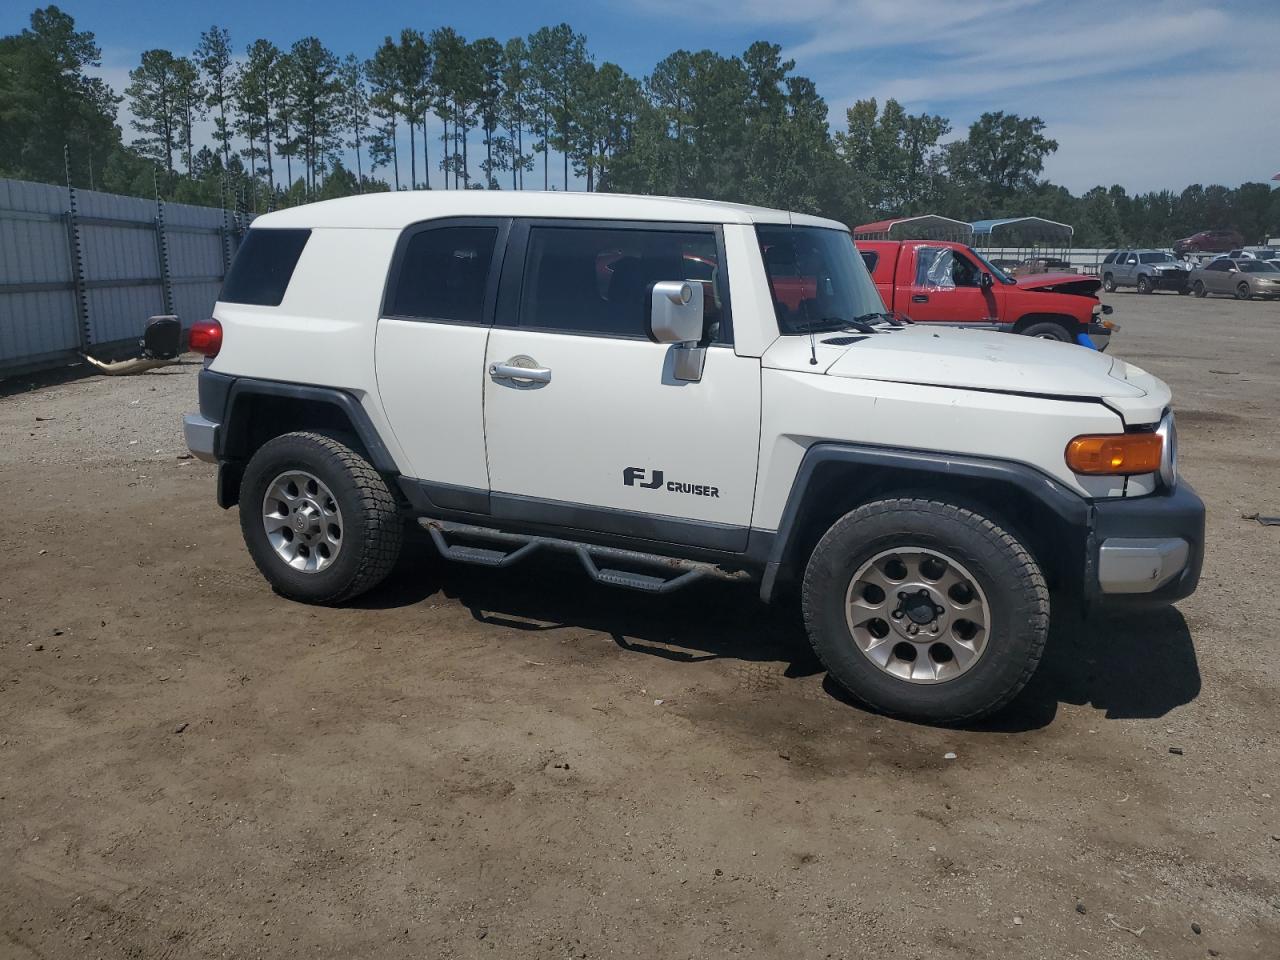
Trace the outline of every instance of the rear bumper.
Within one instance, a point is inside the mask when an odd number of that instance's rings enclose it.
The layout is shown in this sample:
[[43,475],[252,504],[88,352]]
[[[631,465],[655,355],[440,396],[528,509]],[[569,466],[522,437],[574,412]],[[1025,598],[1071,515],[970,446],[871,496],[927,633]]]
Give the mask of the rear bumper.
[[1205,507],[1193,488],[1182,481],[1174,491],[1136,498],[1096,501],[1087,559],[1086,590],[1093,602],[1108,606],[1163,606],[1189,596],[1198,586],[1204,551]]
[[189,450],[196,457],[207,462],[217,462],[217,437],[219,424],[198,413],[186,414],[183,420],[184,437]]

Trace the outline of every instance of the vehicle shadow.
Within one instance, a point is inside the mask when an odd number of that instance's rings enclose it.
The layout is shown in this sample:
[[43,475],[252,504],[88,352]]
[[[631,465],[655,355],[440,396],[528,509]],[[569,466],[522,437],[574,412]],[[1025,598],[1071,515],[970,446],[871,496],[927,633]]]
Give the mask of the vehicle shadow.
[[[591,583],[574,558],[556,554],[502,571],[442,561],[428,544],[414,543],[406,547],[406,559],[382,588],[352,602],[357,608],[386,609],[410,606],[439,594],[464,604],[477,622],[508,629],[539,632],[587,630],[607,634],[622,650],[676,662],[694,663],[717,659],[782,663],[784,678],[796,679],[824,672],[808,643],[796,602],[763,605],[753,584],[706,582],[668,596],[654,597]],[[1197,660],[1187,623],[1176,607],[1132,614],[1096,614],[1085,621],[1064,602],[1059,607],[1040,668],[1025,689],[999,714],[964,728],[992,732],[1019,732],[1042,728],[1054,720],[1059,703],[1090,704],[1111,719],[1157,718],[1194,699],[1202,689]],[[855,709],[864,709],[828,677],[823,684],[828,694]]]

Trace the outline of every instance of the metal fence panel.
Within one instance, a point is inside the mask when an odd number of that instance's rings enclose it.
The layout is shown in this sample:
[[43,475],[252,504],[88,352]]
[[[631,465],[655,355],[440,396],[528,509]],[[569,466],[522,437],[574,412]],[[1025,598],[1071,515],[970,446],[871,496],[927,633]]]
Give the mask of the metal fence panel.
[[[226,268],[227,252],[237,248],[241,224],[223,209],[181,204],[167,204],[91,191],[70,191],[64,187],[0,179],[0,374],[52,365],[74,357],[83,344],[76,283],[84,288],[85,336],[90,348],[111,349],[139,338],[148,317],[172,311],[186,324],[210,316]],[[76,260],[72,225],[81,256]]]

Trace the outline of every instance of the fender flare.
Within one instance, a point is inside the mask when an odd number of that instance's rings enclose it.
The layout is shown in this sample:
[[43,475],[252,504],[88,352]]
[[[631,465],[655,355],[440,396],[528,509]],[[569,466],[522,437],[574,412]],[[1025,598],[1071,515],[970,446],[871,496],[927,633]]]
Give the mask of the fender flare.
[[1056,479],[1031,466],[1013,461],[956,454],[843,443],[817,443],[808,449],[795,476],[761,580],[760,596],[766,603],[772,599],[780,574],[796,564],[797,534],[815,476],[821,469],[835,465],[854,467],[860,470],[887,468],[928,480],[959,478],[978,480],[991,485],[1013,485],[1049,510],[1062,522],[1087,536],[1094,523],[1094,508],[1088,500]]
[[399,474],[399,468],[362,405],[355,395],[342,389],[290,383],[247,377],[232,377],[204,369],[198,378],[201,414],[219,424],[215,445],[215,453],[219,460],[233,459],[238,434],[245,426],[240,401],[257,396],[263,396],[323,404],[336,408],[342,413],[364,446],[374,467],[383,474]]

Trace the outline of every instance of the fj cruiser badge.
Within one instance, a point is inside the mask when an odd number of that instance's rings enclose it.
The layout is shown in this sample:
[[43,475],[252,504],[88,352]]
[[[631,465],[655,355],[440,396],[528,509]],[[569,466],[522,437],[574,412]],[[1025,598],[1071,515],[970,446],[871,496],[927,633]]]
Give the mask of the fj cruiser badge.
[[[625,486],[637,486],[644,489],[659,489],[664,487],[664,473],[660,470],[653,470],[650,477],[645,468],[628,467],[623,470],[623,481]],[[718,487],[706,485],[674,481],[665,481],[665,489],[669,492],[682,493],[715,498],[719,497]]]

